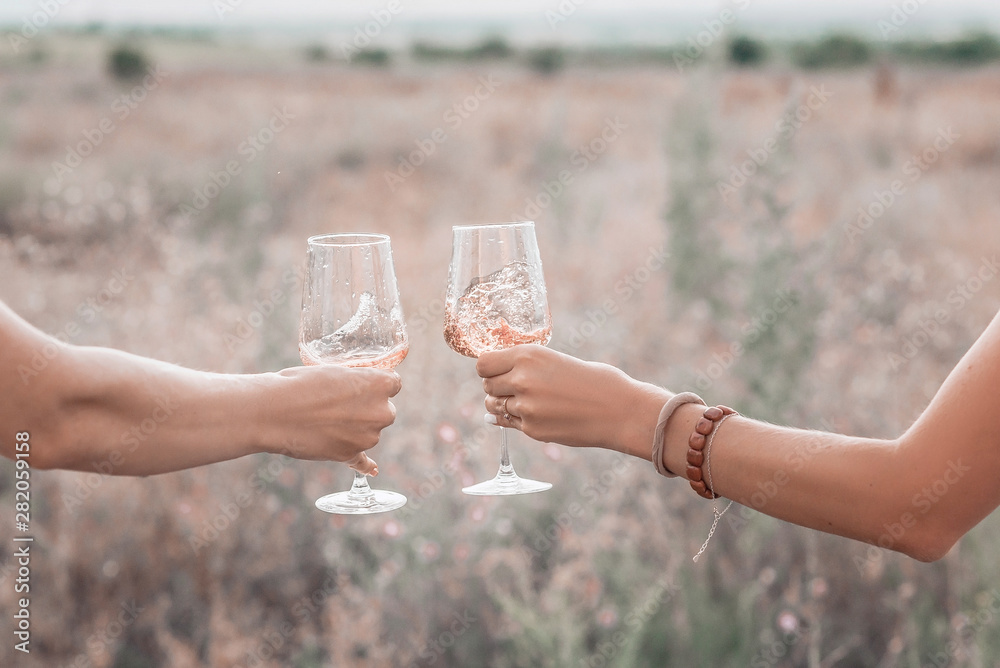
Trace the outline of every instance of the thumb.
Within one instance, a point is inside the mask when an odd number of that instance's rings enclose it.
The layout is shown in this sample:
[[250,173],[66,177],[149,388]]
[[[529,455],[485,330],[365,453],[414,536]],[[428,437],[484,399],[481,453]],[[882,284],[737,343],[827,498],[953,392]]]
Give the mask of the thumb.
[[483,352],[477,360],[476,368],[478,375],[483,378],[488,378],[504,374],[512,370],[514,363],[514,359],[515,351],[513,347],[509,349]]
[[378,470],[377,463],[363,452],[358,454],[355,458],[347,462],[349,467],[363,474],[377,476],[378,474]]

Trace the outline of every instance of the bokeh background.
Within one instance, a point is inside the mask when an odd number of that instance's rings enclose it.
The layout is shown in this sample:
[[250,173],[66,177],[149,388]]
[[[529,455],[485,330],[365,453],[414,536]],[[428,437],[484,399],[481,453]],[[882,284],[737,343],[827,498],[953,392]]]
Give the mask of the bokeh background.
[[[449,351],[440,332],[452,224],[536,220],[559,350],[608,363],[677,391],[690,389],[763,420],[879,437],[901,434],[1000,306],[1000,45],[993,3],[669,3],[545,2],[463,8],[443,2],[338,4],[208,1],[197,3],[5,2],[0,50],[0,298],[38,327],[82,345],[110,346],[200,369],[251,374],[297,365],[296,332],[306,236],[324,232],[389,232],[411,338],[396,421],[376,449],[381,486],[408,494],[404,511],[366,518],[331,517],[312,508],[316,496],[349,483],[347,468],[264,455],[146,479],[45,471],[33,477],[32,653],[16,653],[8,630],[0,647],[3,666],[755,666],[1000,666],[1000,519],[987,518],[940,562],[924,565],[883,549],[819,534],[734,507],[698,565],[690,560],[710,528],[711,508],[683,484],[660,479],[646,462],[514,438],[511,454],[519,472],[555,483],[551,492],[519,498],[466,498],[459,488],[496,472],[497,434],[482,424],[482,390],[471,361]],[[13,466],[0,461],[0,535],[13,536]],[[0,553],[0,600],[7,629],[14,601],[11,549]]]

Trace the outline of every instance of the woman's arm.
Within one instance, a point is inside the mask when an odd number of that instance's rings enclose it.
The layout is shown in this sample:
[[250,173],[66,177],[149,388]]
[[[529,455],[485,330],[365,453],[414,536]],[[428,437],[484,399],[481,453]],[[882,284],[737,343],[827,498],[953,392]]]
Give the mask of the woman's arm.
[[[927,562],[942,557],[959,538],[1000,505],[1000,313],[949,376],[934,399],[913,426],[897,440],[880,440],[780,427],[742,417],[729,418],[719,429],[710,454],[714,487],[719,494],[783,520],[890,548]],[[669,393],[633,380],[610,366],[586,363],[534,345],[483,355],[477,364],[487,392],[487,409],[501,417],[503,396],[514,396],[506,402],[511,421],[498,417],[500,425],[518,427],[534,438],[574,445],[606,447],[649,459],[658,412]],[[684,475],[687,440],[705,408],[687,403],[668,421],[663,458],[668,469]]]
[[13,457],[15,432],[28,431],[31,435],[31,463],[38,468],[65,468],[128,475],[157,474],[230,459],[257,452],[277,452],[298,458],[342,461],[365,473],[377,472],[375,465],[363,452],[378,442],[380,430],[393,422],[395,411],[389,399],[401,389],[397,374],[371,369],[348,369],[331,366],[302,367],[258,375],[231,375],[200,372],[111,349],[66,345],[38,331],[0,302],[0,421],[0,454]]

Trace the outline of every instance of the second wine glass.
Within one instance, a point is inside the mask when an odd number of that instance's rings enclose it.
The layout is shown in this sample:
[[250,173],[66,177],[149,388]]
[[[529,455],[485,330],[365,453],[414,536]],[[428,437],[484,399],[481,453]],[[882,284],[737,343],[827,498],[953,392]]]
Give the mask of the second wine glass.
[[[528,343],[548,344],[552,329],[541,262],[532,221],[488,225],[460,226],[453,227],[453,247],[445,309],[445,340],[452,349],[466,356],[478,358],[481,353]],[[523,494],[548,490],[552,484],[518,477],[509,459],[506,428],[500,427],[501,454],[499,471],[493,479],[463,489],[464,493],[472,495],[504,495]]]
[[[391,370],[404,359],[408,351],[408,341],[399,299],[388,236],[371,234],[328,234],[309,238],[307,274],[304,284],[299,343],[300,357],[305,365],[334,364],[350,367],[372,367]],[[336,514],[369,514],[398,509],[406,503],[406,497],[396,492],[371,489],[364,474],[356,471],[352,490],[325,495],[316,501],[317,509]]]

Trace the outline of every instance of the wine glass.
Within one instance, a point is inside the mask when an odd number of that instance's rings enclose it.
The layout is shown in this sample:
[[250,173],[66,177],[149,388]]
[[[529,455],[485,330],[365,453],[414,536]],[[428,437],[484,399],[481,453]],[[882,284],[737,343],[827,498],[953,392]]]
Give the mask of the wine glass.
[[[391,370],[404,359],[408,351],[408,341],[394,273],[389,236],[375,234],[328,234],[309,237],[307,274],[304,282],[299,341],[300,358],[305,365],[334,364],[349,367],[372,367]],[[355,471],[354,483],[349,491],[329,494],[318,499],[315,505],[322,511],[338,514],[370,514],[398,509],[406,503],[406,497],[393,491],[371,490],[365,474]]]
[[[452,349],[461,354],[476,358],[483,352],[508,348],[519,344],[532,343],[547,344],[551,336],[551,323],[541,262],[532,221],[501,224],[453,227],[453,247],[445,309],[444,339]],[[504,495],[523,494],[548,490],[552,484],[521,478],[515,472],[509,460],[506,428],[500,427],[501,458],[499,471],[493,479],[462,489],[464,493],[472,495]]]

